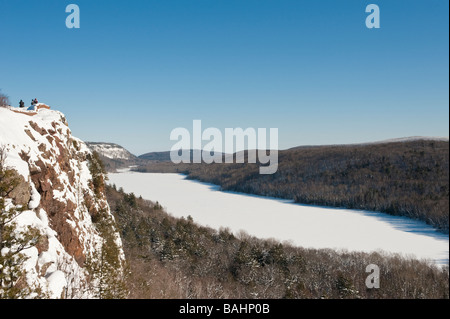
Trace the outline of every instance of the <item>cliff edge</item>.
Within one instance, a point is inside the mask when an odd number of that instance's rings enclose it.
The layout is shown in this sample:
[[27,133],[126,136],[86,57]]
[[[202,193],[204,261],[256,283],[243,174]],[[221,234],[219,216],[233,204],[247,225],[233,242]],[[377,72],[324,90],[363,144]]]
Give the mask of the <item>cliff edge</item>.
[[[19,265],[21,270],[14,280],[10,278],[13,273],[7,259],[11,251],[19,249],[12,239],[6,240],[6,231],[0,232],[0,254],[4,265],[0,265],[0,271],[4,273],[0,278],[0,296],[6,296],[9,288],[14,287],[16,291],[23,292],[19,296],[26,298],[103,298],[107,293],[111,297],[117,297],[125,292],[119,288],[123,271],[125,259],[119,234],[104,193],[104,181],[106,176],[101,163],[84,142],[72,135],[64,115],[60,112],[46,106],[24,111],[17,108],[0,108],[0,146],[2,170],[10,173],[8,178],[15,180],[13,189],[0,195],[2,202],[2,212],[4,216],[13,210],[18,212],[10,222],[4,218],[3,226],[12,228],[18,237],[23,236],[24,230],[33,230],[35,237],[21,252],[24,261]],[[5,175],[0,175],[0,183],[7,183]]]

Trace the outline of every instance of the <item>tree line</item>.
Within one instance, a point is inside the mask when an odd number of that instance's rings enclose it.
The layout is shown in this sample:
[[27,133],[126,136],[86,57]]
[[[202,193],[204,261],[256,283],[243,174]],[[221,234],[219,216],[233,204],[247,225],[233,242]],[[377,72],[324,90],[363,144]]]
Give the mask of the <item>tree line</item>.
[[[126,256],[129,266],[129,275],[126,281],[130,298],[176,299],[235,298],[244,299],[317,298],[330,299],[349,298],[353,299],[366,298],[372,299],[381,298],[393,299],[402,298],[449,298],[449,279],[448,267],[442,269],[426,262],[402,257],[394,254],[339,251],[327,249],[307,249],[293,246],[273,240],[258,239],[243,232],[235,235],[227,229],[216,230],[198,225],[191,217],[183,218],[175,218],[166,213],[160,205],[126,193],[121,189],[117,190],[115,186],[106,188],[108,200],[120,230]],[[380,289],[369,289],[366,285],[366,267],[370,264],[377,264],[380,269]]]

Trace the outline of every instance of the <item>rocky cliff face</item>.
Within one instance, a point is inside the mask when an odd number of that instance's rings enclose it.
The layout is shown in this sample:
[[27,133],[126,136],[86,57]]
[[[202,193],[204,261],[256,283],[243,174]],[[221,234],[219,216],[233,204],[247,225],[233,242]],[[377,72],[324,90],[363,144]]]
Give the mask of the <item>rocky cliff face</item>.
[[[103,255],[102,248],[115,246],[115,276],[119,276],[123,268],[124,258],[121,241],[104,194],[103,184],[104,176],[96,159],[89,148],[80,140],[73,137],[63,114],[57,111],[41,108],[33,112],[22,111],[12,108],[0,108],[0,145],[3,149],[5,167],[14,171],[19,183],[5,200],[7,209],[25,207],[24,211],[15,219],[18,228],[31,227],[38,230],[40,234],[36,244],[22,252],[27,258],[22,266],[25,274],[20,280],[22,285],[35,289],[52,298],[86,298],[99,297],[99,291],[106,291],[101,277],[108,271],[97,265],[104,264],[98,259]],[[106,219],[109,223],[99,223]],[[108,234],[108,242],[104,237]]]

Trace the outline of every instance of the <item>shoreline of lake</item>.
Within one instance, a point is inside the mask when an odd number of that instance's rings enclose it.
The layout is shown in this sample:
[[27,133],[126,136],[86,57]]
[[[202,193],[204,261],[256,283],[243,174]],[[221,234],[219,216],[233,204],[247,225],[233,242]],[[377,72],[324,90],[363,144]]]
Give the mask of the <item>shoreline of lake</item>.
[[146,199],[159,202],[173,217],[183,217],[192,216],[197,223],[217,229],[221,227],[228,228],[235,233],[243,230],[253,236],[261,238],[273,238],[279,241],[288,241],[294,245],[309,248],[357,251],[381,251],[400,254],[420,259],[427,259],[439,265],[448,265],[449,260],[448,235],[440,232],[423,222],[403,217],[368,211],[315,206],[295,203],[291,200],[286,200],[236,192],[220,191],[219,186],[185,178],[183,174],[141,173],[122,170],[120,173],[109,173],[110,183],[122,188],[127,192],[131,192]]

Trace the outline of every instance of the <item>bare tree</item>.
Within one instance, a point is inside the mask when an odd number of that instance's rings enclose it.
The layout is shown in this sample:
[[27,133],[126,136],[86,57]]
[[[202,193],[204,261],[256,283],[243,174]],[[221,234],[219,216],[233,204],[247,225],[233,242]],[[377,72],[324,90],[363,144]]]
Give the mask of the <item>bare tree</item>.
[[6,95],[2,93],[1,92],[1,88],[0,90],[0,107],[5,107],[9,105],[10,105],[9,97]]

